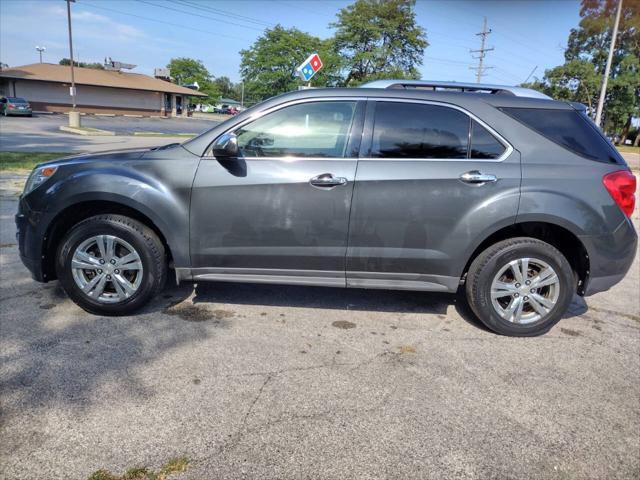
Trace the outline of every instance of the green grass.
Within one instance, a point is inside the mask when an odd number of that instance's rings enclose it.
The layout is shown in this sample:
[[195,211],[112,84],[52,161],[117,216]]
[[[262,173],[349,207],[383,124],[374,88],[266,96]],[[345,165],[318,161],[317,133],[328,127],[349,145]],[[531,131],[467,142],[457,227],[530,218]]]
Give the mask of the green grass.
[[69,155],[68,153],[46,152],[16,152],[0,151],[0,171],[31,170],[39,163]]
[[640,147],[626,146],[624,146],[620,145],[622,146],[617,146],[618,151],[624,153],[633,153],[640,154]]
[[165,480],[173,474],[185,472],[189,465],[189,460],[183,456],[179,458],[171,459],[162,466],[158,472],[154,471],[146,467],[135,467],[130,469],[123,475],[115,475],[108,471],[103,469],[94,472],[87,480]]

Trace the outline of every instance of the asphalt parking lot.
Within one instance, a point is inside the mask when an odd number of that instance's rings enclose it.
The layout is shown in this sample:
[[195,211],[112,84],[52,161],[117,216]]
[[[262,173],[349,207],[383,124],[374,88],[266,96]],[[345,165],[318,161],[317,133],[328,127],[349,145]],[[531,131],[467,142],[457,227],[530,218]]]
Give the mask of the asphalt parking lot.
[[56,282],[43,285],[33,282],[18,258],[13,218],[24,174],[0,174],[0,392],[1,406],[0,479],[85,478],[100,468],[119,474],[134,466],[157,467],[173,457],[187,457],[190,470],[171,479],[251,478],[385,478],[480,479],[495,478],[622,479],[640,477],[640,270],[638,258],[624,281],[609,292],[574,301],[570,313],[545,337],[522,339],[501,337],[482,329],[455,296],[417,293],[215,283],[169,287],[140,315],[116,318],[90,316],[71,303]]
[[142,148],[186,141],[184,136],[139,137],[127,136],[135,132],[152,132],[166,134],[200,133],[220,123],[216,120],[192,118],[174,118],[168,119],[150,118],[114,117],[82,116],[82,126],[110,130],[116,132],[118,136],[84,136],[60,131],[59,127],[68,123],[67,115],[37,115],[33,117],[0,117],[0,150],[9,151],[38,152],[38,151],[76,153],[101,151],[124,148]]
[[[219,120],[211,120],[203,118],[187,118],[140,117],[83,115],[81,119],[82,125],[87,127],[113,131],[117,134],[132,134],[136,132],[173,133],[178,133],[182,134],[191,133],[197,134],[209,129],[218,124]],[[68,116],[63,114],[36,114],[32,117],[1,117],[0,126],[6,125],[8,129],[11,124],[24,125],[30,125],[45,132],[59,132],[59,126],[68,124]]]

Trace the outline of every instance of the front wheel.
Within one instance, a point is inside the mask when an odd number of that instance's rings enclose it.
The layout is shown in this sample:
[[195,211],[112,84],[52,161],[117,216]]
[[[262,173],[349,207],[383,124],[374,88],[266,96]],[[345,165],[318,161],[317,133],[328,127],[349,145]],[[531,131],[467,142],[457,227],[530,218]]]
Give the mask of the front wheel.
[[140,222],[125,216],[107,214],[91,217],[77,224],[60,243],[56,258],[56,269],[58,277],[65,291],[74,302],[88,312],[101,315],[127,315],[141,307],[157,294],[164,284],[167,270],[164,247],[155,232]]
[[558,322],[569,306],[576,288],[576,282],[571,266],[563,254],[550,244],[533,238],[519,237],[498,242],[485,250],[471,263],[466,282],[466,292],[468,301],[472,310],[487,327],[498,333],[511,336],[534,336],[544,334]]

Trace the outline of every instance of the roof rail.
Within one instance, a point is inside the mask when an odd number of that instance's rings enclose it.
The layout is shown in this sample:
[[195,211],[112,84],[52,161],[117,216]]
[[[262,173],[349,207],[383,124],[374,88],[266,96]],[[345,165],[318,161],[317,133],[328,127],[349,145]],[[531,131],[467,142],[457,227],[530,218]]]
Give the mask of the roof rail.
[[469,92],[514,95],[512,96],[546,99],[551,99],[551,97],[532,89],[521,87],[472,83],[420,80],[407,80],[400,79],[396,80],[378,80],[369,82],[360,86],[360,88],[406,89],[418,89],[438,91],[451,90],[455,90],[463,92]]

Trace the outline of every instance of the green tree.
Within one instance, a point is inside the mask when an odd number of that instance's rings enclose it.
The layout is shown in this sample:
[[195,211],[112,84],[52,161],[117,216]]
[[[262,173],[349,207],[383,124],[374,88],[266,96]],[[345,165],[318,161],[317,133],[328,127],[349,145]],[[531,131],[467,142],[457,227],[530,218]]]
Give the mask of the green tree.
[[179,58],[172,58],[166,67],[170,70],[171,77],[175,79],[178,84],[190,84],[197,81],[199,85],[203,82],[210,82],[212,77],[208,70],[200,60],[183,57]]
[[416,0],[356,0],[356,2],[340,10],[337,22],[330,25],[336,28],[335,47],[344,59],[344,68],[346,75],[344,84],[350,86],[369,80],[381,78],[419,78],[418,66],[422,64],[424,51],[428,45],[424,29],[416,24],[414,8]]
[[239,85],[234,84],[228,77],[224,76],[216,77],[213,82],[222,97],[235,99],[238,100],[240,95],[239,90]]
[[175,79],[176,83],[183,85],[198,82],[200,92],[207,94],[206,100],[198,100],[203,103],[214,103],[222,95],[214,81],[213,77],[204,65],[202,61],[190,58],[181,57],[171,59],[167,66],[170,70],[171,77]]
[[250,102],[261,100],[282,93],[296,89],[302,82],[295,74],[295,68],[312,53],[318,53],[323,61],[324,66],[312,80],[313,86],[335,86],[339,81],[339,57],[332,49],[332,44],[330,40],[323,40],[294,28],[286,29],[279,25],[271,29],[267,29],[262,36],[258,38],[250,48],[240,51],[241,59],[240,71],[245,84],[245,94]]
[[546,70],[543,80],[522,85],[539,90],[552,97],[559,100],[574,101],[585,104],[589,108],[589,112],[595,112],[601,80],[601,76],[596,73],[591,62],[584,60],[571,60],[562,65]]
[[[640,115],[640,72],[638,68],[638,60],[640,56],[640,2],[636,0],[625,0],[623,5],[618,34],[612,62],[611,75],[605,100],[604,125],[606,131],[620,133],[623,142],[629,132],[632,118]],[[565,56],[566,60],[581,59],[590,61],[601,78],[604,73],[615,17],[618,0],[582,0],[579,26],[571,31]]]

